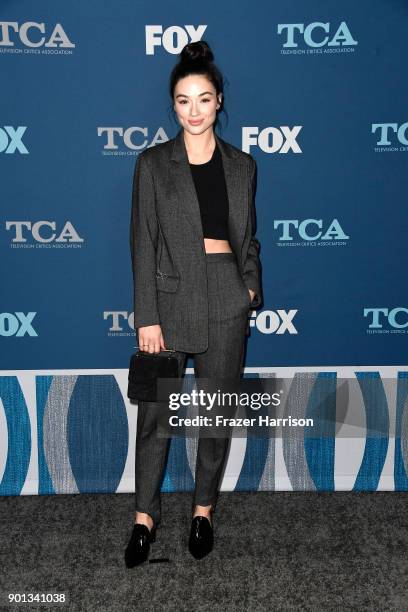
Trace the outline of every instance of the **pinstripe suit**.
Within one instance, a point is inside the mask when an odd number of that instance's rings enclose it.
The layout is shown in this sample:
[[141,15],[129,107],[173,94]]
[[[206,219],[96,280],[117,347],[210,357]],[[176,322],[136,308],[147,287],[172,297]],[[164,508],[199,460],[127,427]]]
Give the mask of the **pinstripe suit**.
[[[205,253],[199,205],[184,143],[183,129],[175,138],[144,151],[137,160],[134,176],[131,224],[131,246],[135,293],[134,328],[160,323],[166,348],[175,348],[179,366],[179,377],[182,375],[187,354],[193,354],[195,375],[199,378],[227,378],[239,381],[243,360],[245,335],[249,310],[263,302],[260,278],[259,243],[255,236],[255,212],[254,201],[256,164],[252,157],[215,135],[222,157],[229,202],[229,237],[232,253]],[[135,472],[136,511],[149,513],[157,525],[161,520],[160,483],[164,471],[169,440],[156,436],[158,415],[165,409],[162,402],[139,402],[138,409]],[[194,504],[216,506],[218,488],[228,451],[229,438],[199,437],[195,476]],[[248,289],[254,290],[255,296],[252,303]]]
[[[133,182],[130,236],[134,290],[134,328],[160,323],[168,347],[191,353],[204,352],[208,346],[208,311],[205,306],[208,300],[204,243],[199,205],[184,142],[183,132],[181,128],[175,138],[145,150],[139,156],[136,162]],[[256,219],[254,202],[256,174],[256,164],[253,157],[215,135],[222,157],[229,201],[229,242],[236,257],[240,273],[247,287],[256,293],[251,307],[257,308],[263,300],[259,256],[259,243],[255,236]]]

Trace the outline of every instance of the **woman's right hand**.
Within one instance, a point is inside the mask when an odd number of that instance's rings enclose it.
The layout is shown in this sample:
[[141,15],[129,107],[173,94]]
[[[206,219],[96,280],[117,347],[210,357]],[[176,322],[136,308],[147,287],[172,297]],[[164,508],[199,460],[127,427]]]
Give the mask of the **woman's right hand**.
[[138,328],[138,345],[140,349],[145,352],[153,353],[157,353],[161,351],[166,349],[162,333],[161,327],[158,323],[157,325],[152,325]]

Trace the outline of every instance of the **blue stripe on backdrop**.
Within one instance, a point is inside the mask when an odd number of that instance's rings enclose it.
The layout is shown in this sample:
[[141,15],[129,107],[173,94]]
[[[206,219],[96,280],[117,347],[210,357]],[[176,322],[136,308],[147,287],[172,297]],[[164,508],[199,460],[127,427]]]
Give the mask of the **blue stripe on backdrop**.
[[399,491],[404,491],[408,490],[408,450],[407,446],[408,430],[408,372],[399,372],[398,379],[396,406],[395,451],[394,473],[395,485],[395,489]]
[[312,418],[314,423],[313,434],[309,434],[307,429],[303,429],[304,437],[305,455],[309,472],[317,490],[328,491],[334,490],[334,468],[335,452],[336,418],[337,376],[336,372],[320,372],[317,376],[309,397],[306,410],[306,418]]
[[356,372],[356,376],[361,388],[366,414],[366,441],[364,453],[362,461],[353,489],[357,491],[373,491],[377,490],[378,484],[384,465],[388,447],[389,439],[387,433],[389,430],[389,419],[388,404],[382,381],[378,372]]
[[[4,410],[7,426],[7,457],[2,479],[0,485],[0,495],[19,495],[24,485],[26,478],[30,460],[32,438],[31,437],[30,420],[25,400],[20,385],[16,376],[10,376],[8,377],[0,377],[0,399]],[[3,437],[5,432],[0,432]]]
[[48,393],[53,380],[53,376],[38,376],[36,379],[37,416],[37,435],[38,457],[38,494],[51,494],[55,493],[44,450],[44,437],[43,433],[44,417],[45,408],[47,403]]
[[109,375],[79,377],[71,396],[67,424],[67,437],[70,463],[79,492],[110,492],[116,490],[122,477],[128,451],[128,440],[129,436],[127,414],[123,398],[115,378]]

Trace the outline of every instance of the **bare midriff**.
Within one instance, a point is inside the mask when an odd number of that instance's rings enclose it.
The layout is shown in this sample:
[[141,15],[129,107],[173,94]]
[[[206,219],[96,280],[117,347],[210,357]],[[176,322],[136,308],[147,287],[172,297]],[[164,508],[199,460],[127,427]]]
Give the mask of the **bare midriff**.
[[215,239],[211,238],[204,238],[204,245],[206,253],[232,252],[230,244],[228,240]]

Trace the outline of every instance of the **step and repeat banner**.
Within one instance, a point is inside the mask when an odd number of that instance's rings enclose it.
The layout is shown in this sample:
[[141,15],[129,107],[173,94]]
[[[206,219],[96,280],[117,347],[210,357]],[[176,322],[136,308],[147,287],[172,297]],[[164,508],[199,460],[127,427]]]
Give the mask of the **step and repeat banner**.
[[[249,312],[244,377],[284,377],[287,383],[284,410],[286,415],[323,417],[335,425],[328,435],[305,436],[304,428],[292,428],[283,436],[269,430],[264,439],[249,436],[233,438],[221,490],[408,490],[408,291],[407,286],[408,236],[407,196],[408,174],[407,49],[408,4],[403,0],[252,2],[231,0],[197,7],[184,2],[122,0],[116,3],[98,0],[52,1],[6,0],[0,4],[0,56],[2,95],[0,99],[1,253],[0,354],[0,495],[133,491],[137,406],[127,399],[127,371],[136,340],[133,319],[133,289],[129,237],[133,169],[140,151],[174,137],[180,128],[168,94],[169,75],[185,43],[206,39],[225,78],[225,108],[217,134],[254,157],[258,167],[256,202],[264,301],[259,309]],[[172,439],[162,491],[188,491],[194,487],[196,439]],[[195,383],[191,356],[188,361],[185,384]]]

